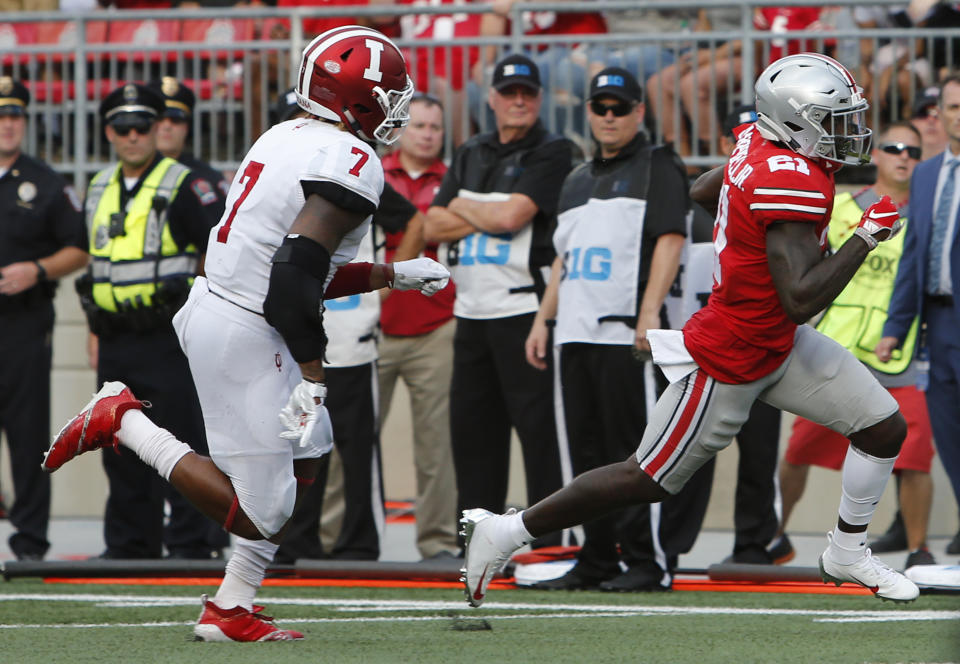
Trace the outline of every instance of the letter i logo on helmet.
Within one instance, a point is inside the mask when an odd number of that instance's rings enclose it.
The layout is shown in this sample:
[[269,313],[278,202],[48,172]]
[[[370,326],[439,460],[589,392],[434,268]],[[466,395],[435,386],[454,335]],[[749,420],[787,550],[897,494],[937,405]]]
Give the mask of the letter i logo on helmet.
[[414,91],[402,54],[392,41],[374,29],[358,26],[344,26],[327,31],[313,39],[303,51],[299,73],[295,89],[298,105],[310,113],[326,120],[343,123],[351,133],[367,141],[376,141],[388,145],[396,141],[409,120],[409,104]]
[[757,126],[764,138],[783,143],[792,150],[805,156],[841,164],[859,165],[868,162],[872,131],[865,124],[866,110],[870,107],[850,72],[836,60],[816,53],[802,53],[782,58],[771,64],[759,77],[755,86],[756,98]]

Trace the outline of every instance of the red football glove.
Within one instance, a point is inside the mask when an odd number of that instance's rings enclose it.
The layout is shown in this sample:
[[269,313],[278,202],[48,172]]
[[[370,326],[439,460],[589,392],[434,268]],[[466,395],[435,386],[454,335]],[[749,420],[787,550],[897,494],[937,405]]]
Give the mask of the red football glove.
[[875,249],[879,242],[888,240],[895,236],[903,226],[898,209],[889,196],[885,195],[877,202],[868,207],[864,213],[855,234],[862,238],[868,245],[870,250]]

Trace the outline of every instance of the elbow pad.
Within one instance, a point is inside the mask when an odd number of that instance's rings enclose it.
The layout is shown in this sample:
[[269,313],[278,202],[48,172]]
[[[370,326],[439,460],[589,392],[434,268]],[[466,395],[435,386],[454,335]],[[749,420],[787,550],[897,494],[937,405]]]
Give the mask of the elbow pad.
[[308,238],[295,234],[286,236],[273,257],[268,290],[263,306],[265,320],[280,333],[293,357],[299,364],[322,358],[326,344],[326,336],[323,329],[323,288],[330,266],[331,257],[327,249],[322,245]]

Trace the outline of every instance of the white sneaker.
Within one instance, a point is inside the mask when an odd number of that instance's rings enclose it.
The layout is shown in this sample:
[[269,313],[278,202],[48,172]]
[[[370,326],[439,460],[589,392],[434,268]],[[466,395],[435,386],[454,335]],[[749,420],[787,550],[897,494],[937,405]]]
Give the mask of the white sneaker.
[[[503,519],[505,515],[496,515],[486,509],[476,509],[464,510],[460,523],[463,528],[461,533],[465,538],[465,567],[461,569],[466,598],[469,604],[474,607],[479,607],[484,601],[487,588],[492,578],[501,571],[518,547],[509,544],[499,545],[495,541],[501,538],[496,538],[497,522]],[[515,514],[517,510],[511,509],[506,514]]]
[[[863,556],[853,563],[845,565],[833,561],[830,556],[831,547],[829,543],[827,548],[819,558],[819,570],[824,583],[833,582],[838,586],[845,581],[869,588],[878,598],[899,602],[909,602],[914,600],[920,595],[917,585],[873,556],[870,549],[866,548]],[[832,542],[832,533],[827,533],[828,542]]]

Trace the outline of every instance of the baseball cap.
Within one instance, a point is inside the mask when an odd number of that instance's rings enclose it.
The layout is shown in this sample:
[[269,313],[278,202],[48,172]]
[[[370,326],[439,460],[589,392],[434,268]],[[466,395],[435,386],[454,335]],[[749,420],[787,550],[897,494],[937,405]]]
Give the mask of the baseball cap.
[[912,118],[926,117],[928,109],[932,106],[937,106],[939,103],[939,88],[935,87],[929,87],[924,90],[922,96],[918,97],[913,106],[912,113]]
[[28,89],[21,83],[8,76],[0,76],[0,114],[5,115],[24,115],[26,111],[26,107],[30,100],[30,95]]
[[722,128],[724,135],[733,137],[733,130],[737,127],[757,120],[756,110],[754,105],[739,105],[732,110],[726,117],[723,122]]
[[275,110],[277,122],[282,122],[288,120],[293,115],[301,110],[297,102],[296,92],[296,88],[291,88],[278,95]]
[[589,100],[600,96],[609,95],[628,102],[638,102],[642,100],[642,88],[630,72],[620,67],[607,67],[594,76],[590,83],[589,94]]
[[99,109],[100,117],[109,122],[115,117],[124,113],[134,113],[146,115],[155,119],[162,115],[166,109],[164,98],[161,94],[144,85],[136,83],[128,83],[110,92],[103,100]]
[[498,91],[515,84],[523,85],[535,90],[539,90],[541,86],[538,66],[529,58],[520,54],[512,54],[500,60],[495,67],[492,80],[492,87]]
[[192,114],[196,99],[193,91],[182,83],[177,78],[170,76],[165,76],[158,80],[154,80],[147,84],[150,89],[163,95],[165,103],[165,109],[161,116],[177,120],[188,120]]

